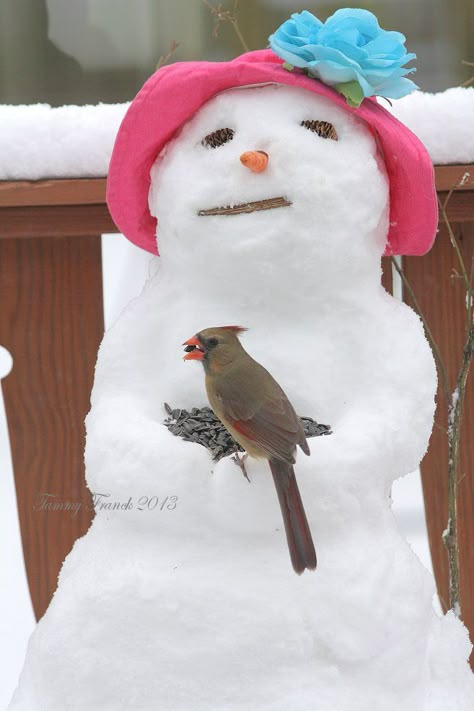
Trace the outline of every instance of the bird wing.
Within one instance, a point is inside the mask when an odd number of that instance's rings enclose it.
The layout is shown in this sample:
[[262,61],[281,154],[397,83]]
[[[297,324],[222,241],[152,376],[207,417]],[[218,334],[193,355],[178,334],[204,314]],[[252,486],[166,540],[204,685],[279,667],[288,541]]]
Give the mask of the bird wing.
[[[283,390],[268,372],[262,368],[265,374],[262,379],[262,372],[259,379],[255,383],[255,387],[247,389],[247,397],[243,397],[240,389],[236,387],[234,379],[224,379],[220,382],[216,393],[220,401],[222,415],[234,431],[257,445],[267,457],[294,463],[294,451],[297,444],[307,449],[307,445],[301,423]],[[271,387],[264,387],[270,383],[271,378]]]

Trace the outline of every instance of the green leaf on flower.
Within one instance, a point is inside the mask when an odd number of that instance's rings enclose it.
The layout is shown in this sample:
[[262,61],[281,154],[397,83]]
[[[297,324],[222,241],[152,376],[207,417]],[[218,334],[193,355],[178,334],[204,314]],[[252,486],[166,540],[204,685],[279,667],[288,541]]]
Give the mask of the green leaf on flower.
[[294,66],[287,62],[284,62],[282,66],[285,70],[292,72],[294,70]]
[[363,91],[360,85],[357,81],[352,81],[350,82],[340,83],[335,86],[335,89],[345,97],[348,104],[351,106],[356,108],[360,106],[364,98]]

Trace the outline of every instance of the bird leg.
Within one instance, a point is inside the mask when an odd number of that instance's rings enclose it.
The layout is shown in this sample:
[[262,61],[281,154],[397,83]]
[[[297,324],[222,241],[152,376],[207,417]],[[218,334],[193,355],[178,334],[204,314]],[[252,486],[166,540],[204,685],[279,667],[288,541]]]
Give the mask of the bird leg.
[[244,476],[250,484],[250,480],[247,473],[244,463],[248,456],[249,455],[245,452],[240,456],[238,451],[237,446],[235,452],[231,458],[237,466],[239,466]]

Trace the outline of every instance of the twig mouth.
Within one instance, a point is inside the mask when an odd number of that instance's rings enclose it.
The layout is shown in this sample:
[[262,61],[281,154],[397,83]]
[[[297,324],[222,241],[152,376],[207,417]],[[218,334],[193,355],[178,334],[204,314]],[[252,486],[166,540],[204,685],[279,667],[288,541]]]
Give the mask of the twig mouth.
[[239,204],[213,208],[199,211],[198,216],[231,215],[251,213],[255,211],[267,210],[282,207],[291,206],[292,202],[283,197],[275,197],[267,199]]

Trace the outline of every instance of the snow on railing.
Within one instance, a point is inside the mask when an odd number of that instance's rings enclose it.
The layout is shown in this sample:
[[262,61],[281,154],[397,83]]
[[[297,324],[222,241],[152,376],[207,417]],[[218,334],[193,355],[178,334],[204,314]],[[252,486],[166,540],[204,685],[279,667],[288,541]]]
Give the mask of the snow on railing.
[[[0,180],[37,180],[43,178],[99,177],[106,176],[116,133],[129,104],[100,104],[96,106],[68,106],[53,108],[45,103],[26,106],[0,106]],[[474,88],[455,87],[436,94],[417,92],[392,102],[392,106],[385,100],[379,99],[380,103],[411,129],[426,145],[434,164],[465,163],[474,163],[474,132],[471,127],[474,114]]]

